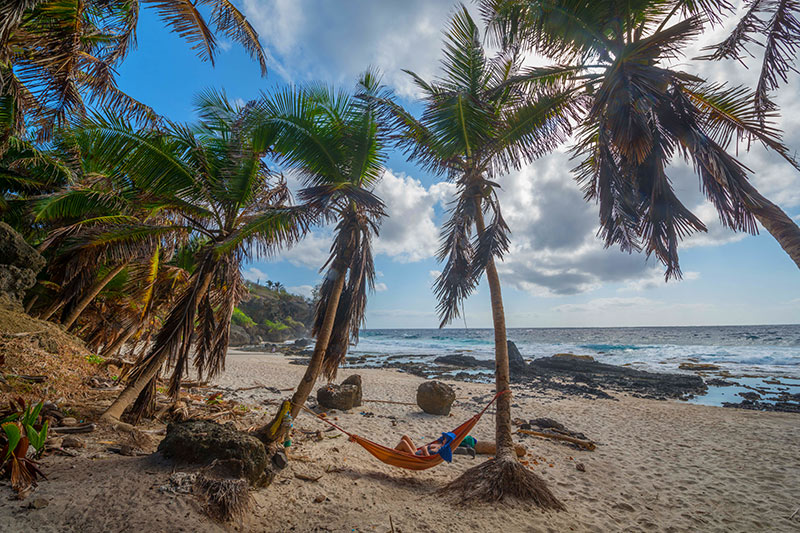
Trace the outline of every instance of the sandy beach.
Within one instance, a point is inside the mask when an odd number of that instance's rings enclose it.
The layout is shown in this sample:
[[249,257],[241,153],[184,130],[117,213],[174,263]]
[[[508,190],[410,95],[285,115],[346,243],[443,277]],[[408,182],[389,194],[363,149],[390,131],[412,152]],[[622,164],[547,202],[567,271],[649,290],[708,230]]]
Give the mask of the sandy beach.
[[[172,495],[158,491],[175,468],[156,457],[110,457],[95,453],[90,442],[78,457],[47,457],[44,465],[50,476],[24,503],[4,498],[0,505],[0,529],[4,531],[72,531],[135,530],[148,524],[156,531],[348,531],[405,532],[489,531],[500,528],[509,532],[615,531],[798,531],[800,517],[789,518],[800,505],[800,420],[796,414],[748,411],[633,398],[618,394],[615,400],[559,399],[516,387],[513,416],[525,419],[550,417],[598,442],[596,451],[582,451],[555,441],[515,435],[527,447],[529,466],[544,478],[566,506],[565,512],[543,512],[527,504],[479,505],[464,506],[436,492],[483,457],[456,456],[454,462],[421,472],[402,471],[378,462],[362,449],[306,413],[297,417],[290,466],[281,472],[271,486],[254,492],[256,507],[242,523],[219,525],[203,515],[193,495]],[[365,403],[360,409],[329,413],[341,426],[378,442],[394,445],[404,433],[419,441],[433,438],[471,416],[490,397],[491,385],[451,382],[458,395],[450,417],[427,415],[415,406],[374,402],[378,399],[413,403],[420,378],[393,370],[361,369]],[[237,392],[232,390],[262,384],[280,389],[295,386],[305,368],[278,354],[241,353],[230,351],[226,371],[213,382],[257,412],[271,413],[281,394],[260,388]],[[488,413],[472,433],[480,440],[493,438],[493,418]],[[32,510],[31,500],[47,499],[47,507]],[[115,438],[108,430],[94,440]],[[322,430],[322,441],[312,437],[316,430]],[[339,380],[351,373],[341,370]],[[161,437],[153,437],[152,450]]]

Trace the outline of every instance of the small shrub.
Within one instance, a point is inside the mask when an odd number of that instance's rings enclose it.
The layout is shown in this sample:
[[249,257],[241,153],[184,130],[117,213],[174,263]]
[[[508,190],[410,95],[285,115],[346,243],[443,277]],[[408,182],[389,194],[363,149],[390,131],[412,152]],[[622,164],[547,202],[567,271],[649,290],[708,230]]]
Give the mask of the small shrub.
[[231,320],[233,324],[246,328],[250,328],[256,325],[255,321],[240,309],[236,307],[233,312],[232,318]]

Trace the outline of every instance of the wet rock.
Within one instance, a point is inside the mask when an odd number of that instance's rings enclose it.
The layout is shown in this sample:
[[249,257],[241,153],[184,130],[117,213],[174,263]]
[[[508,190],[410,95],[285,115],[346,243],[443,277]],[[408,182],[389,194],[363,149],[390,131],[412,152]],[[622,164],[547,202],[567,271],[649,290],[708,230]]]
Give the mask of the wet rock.
[[301,339],[296,339],[294,342],[294,346],[300,348],[304,348],[312,344],[312,343],[311,339],[305,338],[299,338]]
[[459,367],[462,368],[494,368],[494,362],[485,360],[479,360],[472,356],[457,354],[453,354],[449,355],[441,356],[434,359],[435,363]]
[[[542,357],[530,362],[527,371],[528,377],[534,377],[540,380],[552,380],[548,385],[554,385],[553,381],[567,378],[578,379],[585,383],[591,383],[593,390],[598,387],[615,389],[633,393],[651,395],[658,398],[680,398],[690,394],[704,394],[708,389],[701,376],[685,374],[652,373],[631,368],[606,364],[575,357]],[[580,386],[571,385],[574,389]]]
[[553,357],[562,358],[568,358],[589,361],[594,361],[593,357],[589,355],[578,355],[570,353],[558,353],[553,355]]
[[513,341],[507,340],[509,364],[510,373],[513,375],[520,372],[524,371],[527,365],[519,350]]
[[426,381],[418,387],[416,399],[418,405],[425,413],[440,415],[449,415],[451,406],[455,399],[455,391],[448,385],[439,381]]
[[334,384],[328,384],[317,390],[317,400],[320,405],[326,408],[330,409],[349,410],[355,406],[357,399],[360,399],[361,393],[361,388],[355,385],[349,384],[336,385]]
[[276,473],[272,468],[265,448],[261,441],[253,436],[237,430],[232,423],[222,424],[211,421],[193,419],[178,423],[170,423],[167,428],[167,434],[158,447],[163,456],[176,461],[197,464],[209,464],[216,461],[222,465],[218,468],[226,471],[215,474],[247,479],[254,487],[269,485]]
[[761,399],[761,395],[755,392],[742,392],[738,393],[738,395],[743,398],[747,400],[752,400],[756,401]]
[[342,382],[342,385],[353,385],[357,387],[357,394],[353,405],[354,407],[362,405],[362,395],[363,391],[362,386],[362,380],[361,376],[357,374],[353,374],[347,378]]
[[683,370],[700,371],[713,371],[718,370],[721,368],[717,365],[706,363],[693,363],[685,362],[679,364],[679,369]]
[[61,446],[63,448],[84,448],[85,444],[80,438],[73,436],[65,436],[62,441]]
[[709,386],[723,387],[730,386],[734,386],[738,384],[736,382],[719,378],[707,379],[705,383]]

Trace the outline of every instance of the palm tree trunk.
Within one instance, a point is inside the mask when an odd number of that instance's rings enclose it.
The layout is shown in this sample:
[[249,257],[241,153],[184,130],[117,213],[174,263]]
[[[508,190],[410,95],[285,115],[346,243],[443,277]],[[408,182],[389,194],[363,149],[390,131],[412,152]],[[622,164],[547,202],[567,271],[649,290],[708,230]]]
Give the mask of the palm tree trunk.
[[65,329],[69,329],[79,317],[86,308],[111,280],[119,274],[127,265],[129,261],[124,261],[115,267],[99,280],[94,283],[81,297],[66,317],[62,322]]
[[61,307],[63,302],[57,299],[52,302],[50,306],[41,313],[37,318],[41,320],[49,320]]
[[762,225],[776,240],[800,269],[800,227],[779,207],[761,195],[751,184],[746,193],[756,201],[747,204],[750,210]]
[[[161,350],[158,354],[158,356],[151,359],[133,381],[128,383],[127,387],[123,390],[117,398],[106,410],[102,415],[103,419],[115,421],[119,421],[127,407],[131,405],[150,381],[154,379],[169,355],[169,350]],[[196,307],[202,295],[206,293],[210,285],[213,278],[213,271],[206,273],[200,283],[200,288],[195,294],[194,302],[192,304]]]
[[100,355],[105,358],[111,357],[117,353],[128,339],[136,333],[139,324],[135,323],[127,327],[108,347],[104,347]]
[[292,404],[290,415],[296,418],[312,390],[321,371],[324,358],[332,332],[338,308],[338,304],[345,283],[346,267],[342,267],[333,288],[325,310],[325,317],[317,336],[314,351],[306,371],[291,400]]
[[[493,258],[489,258],[486,269],[486,276],[490,291],[490,296],[495,342],[495,362],[496,392],[509,390],[510,373],[509,368],[508,348],[504,310],[500,281]],[[499,396],[496,403],[496,456],[498,460],[516,460],[512,435],[511,416],[511,392]],[[477,211],[476,218],[476,224],[479,236],[485,231],[485,225],[479,202],[476,202]]]

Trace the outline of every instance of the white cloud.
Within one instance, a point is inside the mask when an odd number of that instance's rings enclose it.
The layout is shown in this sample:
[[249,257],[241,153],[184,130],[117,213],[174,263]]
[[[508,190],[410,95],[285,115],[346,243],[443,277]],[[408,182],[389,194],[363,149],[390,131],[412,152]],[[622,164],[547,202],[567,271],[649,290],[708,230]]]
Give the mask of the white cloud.
[[[369,0],[338,2],[311,0],[244,0],[244,11],[272,56],[270,66],[287,79],[295,82],[319,79],[338,84],[353,84],[359,74],[369,66],[379,67],[384,73],[384,81],[397,89],[400,94],[411,95],[415,91],[410,79],[401,69],[411,69],[427,79],[435,73],[441,48],[442,32],[456,3],[447,1],[409,0],[402,2],[376,2]],[[473,16],[477,17],[477,10],[473,9]]]
[[454,187],[451,183],[437,183],[426,189],[418,180],[404,174],[387,171],[376,187],[374,193],[386,203],[387,216],[382,223],[379,237],[375,240],[374,249],[376,254],[384,254],[400,262],[413,262],[422,260],[433,256],[438,248],[439,230],[434,220],[435,215],[434,206],[448,199]]
[[375,291],[378,292],[384,292],[388,290],[388,286],[384,283],[376,283],[375,286]]
[[314,287],[310,285],[302,285],[298,286],[287,287],[286,291],[290,293],[305,297],[306,298],[311,298]]
[[435,281],[440,275],[441,277],[442,272],[438,270],[430,270],[428,274],[431,281]]
[[243,270],[242,274],[245,279],[252,282],[266,282],[269,278],[268,274],[255,267],[250,267],[250,268]]

